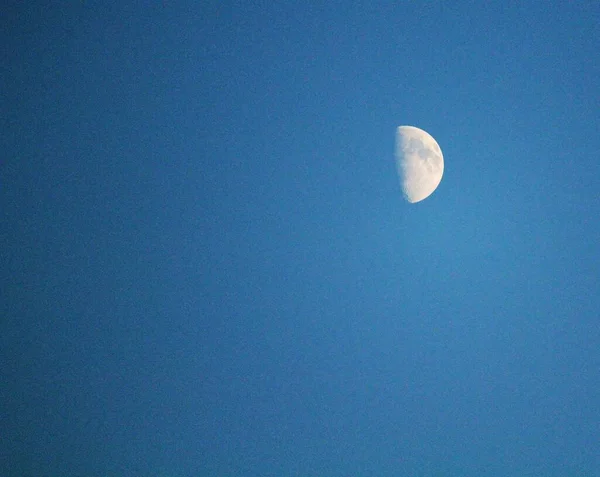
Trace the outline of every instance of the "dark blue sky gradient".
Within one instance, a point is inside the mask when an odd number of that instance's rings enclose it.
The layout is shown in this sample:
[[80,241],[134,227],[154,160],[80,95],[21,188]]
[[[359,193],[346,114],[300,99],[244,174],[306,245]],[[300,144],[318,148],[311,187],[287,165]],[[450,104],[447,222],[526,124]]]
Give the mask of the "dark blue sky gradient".
[[[1,120],[0,351],[2,378],[0,389],[0,474],[4,476],[301,477],[383,476],[600,477],[600,55],[600,5],[596,2],[403,2],[399,5],[289,2],[85,2],[59,5],[51,2],[10,2],[2,8]],[[419,204],[403,203],[393,158],[395,127],[410,124],[428,131],[441,144],[446,172],[436,193]]]

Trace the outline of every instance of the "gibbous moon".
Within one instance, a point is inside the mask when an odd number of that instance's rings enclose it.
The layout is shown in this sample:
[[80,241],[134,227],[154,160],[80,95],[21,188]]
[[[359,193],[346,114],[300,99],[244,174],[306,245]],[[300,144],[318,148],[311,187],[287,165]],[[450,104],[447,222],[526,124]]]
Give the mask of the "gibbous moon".
[[423,130],[410,126],[401,126],[397,128],[396,141],[396,156],[397,168],[404,196],[407,201],[411,203],[419,202],[431,195],[441,182],[444,166],[443,156],[440,147],[433,137]]

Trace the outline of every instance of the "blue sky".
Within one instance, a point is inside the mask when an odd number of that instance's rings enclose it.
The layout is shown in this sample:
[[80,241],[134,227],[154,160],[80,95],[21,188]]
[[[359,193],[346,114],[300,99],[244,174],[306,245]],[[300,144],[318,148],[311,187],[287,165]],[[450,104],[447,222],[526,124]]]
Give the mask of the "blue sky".
[[[600,264],[600,102],[600,8],[596,2],[403,2],[399,5],[359,3],[164,2],[74,2],[62,6],[41,2],[13,2],[2,8],[2,180],[1,277],[2,439],[0,473],[7,476],[441,476],[600,476],[600,295],[597,283]],[[404,203],[393,161],[395,127],[408,124],[427,130],[440,144],[445,160],[444,178],[434,194],[419,204]]]

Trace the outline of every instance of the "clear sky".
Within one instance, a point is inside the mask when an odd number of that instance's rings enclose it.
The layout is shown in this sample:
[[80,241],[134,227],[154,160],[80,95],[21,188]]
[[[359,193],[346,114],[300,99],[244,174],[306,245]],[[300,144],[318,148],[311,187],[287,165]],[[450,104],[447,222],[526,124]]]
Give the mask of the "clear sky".
[[[2,56],[0,67],[1,210],[0,261],[0,472],[2,476],[302,477],[391,476],[455,477],[600,477],[600,5],[597,1],[511,2],[241,2],[157,2],[5,2],[0,9]],[[422,203],[404,202],[394,164],[395,128],[408,124],[429,131],[444,151],[445,173],[439,188]]]

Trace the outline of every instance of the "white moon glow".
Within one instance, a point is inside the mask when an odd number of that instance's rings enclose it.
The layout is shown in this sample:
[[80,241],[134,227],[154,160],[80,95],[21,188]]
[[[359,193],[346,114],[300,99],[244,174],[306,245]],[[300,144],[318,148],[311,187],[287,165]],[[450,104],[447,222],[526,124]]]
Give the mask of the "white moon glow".
[[438,144],[433,137],[426,132],[418,128],[410,126],[401,126],[397,128],[396,141],[396,159],[398,172],[404,196],[407,201],[411,203],[419,202],[433,193],[441,181],[444,168],[444,164],[442,152]]

